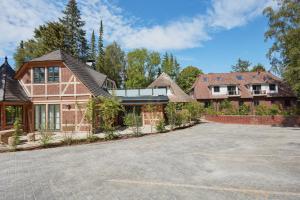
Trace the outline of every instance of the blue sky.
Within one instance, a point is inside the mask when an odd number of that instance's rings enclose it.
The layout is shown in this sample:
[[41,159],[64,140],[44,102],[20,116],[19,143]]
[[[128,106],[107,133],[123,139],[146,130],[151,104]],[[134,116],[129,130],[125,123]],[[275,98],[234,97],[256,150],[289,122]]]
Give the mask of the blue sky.
[[[235,64],[238,58],[249,60],[253,64],[262,63],[268,69],[270,65],[265,55],[271,44],[264,41],[264,33],[267,28],[267,20],[261,13],[266,6],[275,6],[273,0],[162,0],[77,0],[83,17],[86,22],[85,28],[89,37],[93,29],[98,30],[99,20],[103,19],[105,30],[105,44],[116,41],[127,51],[136,48],[145,48],[163,53],[167,51],[173,53],[178,59],[182,67],[189,65],[197,66],[206,73],[213,72],[225,72],[230,71],[231,65]],[[20,0],[0,0],[0,12],[0,33],[0,63],[6,54],[9,58],[9,62],[13,63],[12,56],[15,49],[21,39],[25,40],[32,37],[34,28],[48,21],[57,20],[68,0],[55,1],[39,0],[24,1]]]

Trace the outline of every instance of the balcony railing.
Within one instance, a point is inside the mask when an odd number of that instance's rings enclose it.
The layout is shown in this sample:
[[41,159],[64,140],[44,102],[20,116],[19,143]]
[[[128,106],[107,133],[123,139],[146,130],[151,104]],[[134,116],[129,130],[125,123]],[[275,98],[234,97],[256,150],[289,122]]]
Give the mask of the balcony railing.
[[227,94],[229,96],[239,96],[240,95],[239,91],[238,91],[232,90],[234,91],[228,91]]
[[260,95],[266,95],[267,94],[266,90],[253,90],[252,93],[252,95],[257,95],[255,96]]
[[123,89],[109,90],[109,93],[115,96],[122,97],[129,97],[146,96],[167,96],[168,92],[168,89],[166,88],[147,88],[143,89]]

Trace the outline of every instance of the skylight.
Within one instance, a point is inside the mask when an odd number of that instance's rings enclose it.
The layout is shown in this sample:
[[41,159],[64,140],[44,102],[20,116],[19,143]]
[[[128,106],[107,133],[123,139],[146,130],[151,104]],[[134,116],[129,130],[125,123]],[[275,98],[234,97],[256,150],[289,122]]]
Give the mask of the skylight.
[[205,76],[203,79],[204,82],[207,82],[208,80],[207,76],[206,78]]
[[243,76],[239,75],[237,75],[236,78],[238,80],[243,80]]

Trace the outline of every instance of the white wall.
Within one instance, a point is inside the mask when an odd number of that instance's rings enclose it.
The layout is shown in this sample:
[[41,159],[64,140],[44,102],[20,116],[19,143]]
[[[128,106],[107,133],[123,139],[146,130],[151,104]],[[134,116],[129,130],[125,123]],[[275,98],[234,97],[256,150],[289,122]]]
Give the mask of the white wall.
[[[220,91],[218,92],[214,92],[214,90],[212,86],[211,88],[212,95],[217,95],[215,96],[220,95],[227,95],[228,94],[227,85],[222,85],[224,86],[218,86],[220,87]],[[236,85],[236,92],[238,92],[238,88]]]
[[[261,89],[262,91],[266,91],[266,93],[278,93],[278,84],[277,86],[276,84],[275,91],[270,91],[269,88],[269,84],[261,84]],[[250,91],[252,92],[253,91],[252,86],[251,84]]]

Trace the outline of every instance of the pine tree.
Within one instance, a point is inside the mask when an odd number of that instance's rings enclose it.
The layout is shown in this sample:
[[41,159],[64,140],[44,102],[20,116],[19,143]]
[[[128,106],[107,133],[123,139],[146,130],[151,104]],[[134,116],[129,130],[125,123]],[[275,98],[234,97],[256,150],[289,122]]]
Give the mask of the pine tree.
[[169,56],[167,52],[166,52],[163,57],[162,63],[161,66],[161,71],[167,73],[168,69]]
[[172,55],[174,54],[169,54],[166,52],[163,58],[162,64],[161,67],[162,72],[166,73],[167,74],[173,79],[175,80],[177,77],[179,73],[179,68],[180,70],[179,63],[178,64],[177,59]]
[[105,60],[104,62],[105,56],[103,40],[103,24],[101,19],[100,24],[99,34],[98,45],[98,54],[96,64],[96,70],[102,73],[106,73],[107,70],[105,68]]
[[95,37],[94,30],[93,30],[91,38],[91,42],[90,46],[89,50],[90,48],[90,54],[89,56],[91,60],[95,61],[96,59],[97,54],[96,50],[97,52],[96,46],[96,42]]
[[81,20],[81,15],[79,10],[77,6],[76,0],[69,0],[65,10],[63,12],[64,16],[60,20],[60,21],[66,29],[66,32],[64,37],[65,39],[65,45],[68,52],[69,53],[74,56],[78,58],[85,59],[87,55],[87,42],[85,38],[86,33],[83,29],[85,22]]
[[180,68],[179,62],[178,64],[176,57],[174,60],[174,64],[173,71],[174,69],[173,75],[173,79],[176,80],[179,74]]
[[16,70],[20,68],[19,67],[26,61],[26,56],[24,46],[24,44],[23,39],[20,43],[19,47],[17,49],[15,55],[14,53],[14,57],[16,64]]

